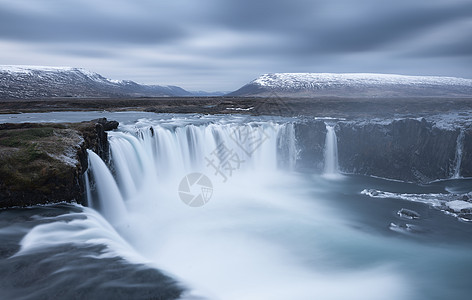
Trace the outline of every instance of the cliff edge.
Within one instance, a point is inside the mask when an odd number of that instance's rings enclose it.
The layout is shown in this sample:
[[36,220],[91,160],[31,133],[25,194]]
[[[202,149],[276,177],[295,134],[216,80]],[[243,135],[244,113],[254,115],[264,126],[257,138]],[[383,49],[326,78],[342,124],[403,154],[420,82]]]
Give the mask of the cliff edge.
[[85,204],[83,179],[82,177],[88,166],[86,149],[91,149],[100,155],[104,160],[108,159],[108,149],[107,130],[112,130],[118,128],[118,122],[101,119],[79,123],[42,123],[0,124],[0,208],[62,202],[74,202]]

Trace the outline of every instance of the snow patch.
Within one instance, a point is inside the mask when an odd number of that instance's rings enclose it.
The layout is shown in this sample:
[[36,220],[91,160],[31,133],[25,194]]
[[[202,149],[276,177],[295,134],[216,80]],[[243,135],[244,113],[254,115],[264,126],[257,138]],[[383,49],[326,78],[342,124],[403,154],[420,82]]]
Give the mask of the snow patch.
[[75,68],[67,67],[61,67],[39,66],[17,65],[0,65],[0,72],[13,73],[18,73],[29,74],[33,72],[33,71],[54,72],[62,72],[73,71],[74,69]]
[[231,107],[227,108],[226,109],[226,110],[230,110],[241,111],[249,111],[255,108],[253,107],[246,108],[242,108],[236,107],[237,108]]

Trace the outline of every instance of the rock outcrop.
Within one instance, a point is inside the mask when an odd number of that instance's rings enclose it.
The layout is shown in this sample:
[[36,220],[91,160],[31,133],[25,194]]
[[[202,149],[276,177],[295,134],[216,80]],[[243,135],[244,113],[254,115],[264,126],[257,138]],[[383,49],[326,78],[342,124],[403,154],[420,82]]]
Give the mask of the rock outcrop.
[[91,149],[100,155],[104,160],[108,160],[109,149],[106,131],[117,128],[118,123],[114,121],[108,121],[104,118],[88,122],[60,124],[44,123],[0,124],[0,207],[27,206],[31,205],[61,202],[75,202],[85,204],[84,194],[83,175],[88,166],[86,149]]

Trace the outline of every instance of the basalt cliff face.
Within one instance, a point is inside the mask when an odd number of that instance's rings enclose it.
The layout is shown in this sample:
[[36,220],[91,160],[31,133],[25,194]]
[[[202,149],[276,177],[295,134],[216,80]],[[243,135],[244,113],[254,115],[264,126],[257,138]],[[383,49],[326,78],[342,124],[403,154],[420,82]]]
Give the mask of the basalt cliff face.
[[[377,122],[364,121],[340,121],[336,122],[328,121],[334,126],[337,136],[339,172],[367,175],[405,181],[424,183],[442,179],[472,176],[472,129],[471,124],[457,124],[451,127],[440,126],[436,122],[423,119],[406,119]],[[326,129],[325,121],[306,121],[296,125],[296,134],[299,151],[299,156],[297,162],[297,169],[302,170],[308,169],[322,172],[324,164],[324,154]]]
[[442,129],[425,120],[404,119],[394,121],[386,125],[369,124],[354,126],[347,123],[339,123],[338,130],[339,161],[343,171],[350,173],[363,174],[414,182],[428,182],[433,180],[450,178],[455,175],[457,166],[462,169],[457,173],[467,177],[467,170],[461,168],[462,162],[457,162],[457,147],[463,147],[458,141],[460,129],[452,130]]
[[62,124],[48,124],[44,123],[0,124],[0,208],[62,202],[75,202],[85,204],[83,179],[83,175],[88,166],[88,161],[86,149],[92,149],[101,156],[104,160],[108,160],[108,141],[106,131],[117,128],[118,122],[99,119],[89,122]]

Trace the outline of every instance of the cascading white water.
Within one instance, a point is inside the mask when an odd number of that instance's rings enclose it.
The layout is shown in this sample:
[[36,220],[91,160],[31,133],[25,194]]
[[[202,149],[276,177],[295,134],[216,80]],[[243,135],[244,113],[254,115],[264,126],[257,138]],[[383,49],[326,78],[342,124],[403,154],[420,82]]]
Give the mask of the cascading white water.
[[[92,188],[87,175],[87,194],[92,207],[98,208],[110,222],[122,219],[126,212],[126,203],[146,199],[156,201],[160,198],[173,199],[171,207],[176,204],[181,205],[176,193],[179,182],[184,176],[194,172],[200,172],[208,175],[215,184],[236,180],[249,172],[258,174],[262,177],[269,177],[277,170],[278,160],[287,160],[285,166],[293,167],[296,158],[295,137],[293,124],[283,124],[270,123],[260,124],[255,123],[247,125],[227,124],[188,125],[179,127],[165,126],[151,126],[136,130],[132,127],[124,132],[109,132],[109,138],[114,178],[105,163],[94,153],[89,150],[89,160],[91,175],[96,183],[94,193],[98,199],[92,199]],[[282,154],[277,153],[277,144],[287,145]]]
[[[92,199],[88,199],[88,203],[92,203],[92,207],[98,204],[103,214],[110,222],[114,223],[119,222],[120,217],[126,214],[126,209],[121,194],[113,176],[106,165],[99,156],[90,150],[87,150],[91,173],[97,184],[96,188],[99,200],[98,198],[99,203],[95,203]],[[90,185],[86,190],[90,190]],[[106,199],[106,202],[101,200]]]
[[338,164],[338,156],[337,139],[335,131],[334,126],[326,124],[326,131],[327,129],[325,144],[324,159],[325,163],[324,168],[324,176],[330,178],[334,178],[339,177]]
[[90,183],[88,172],[86,172],[84,173],[85,189],[87,202],[87,206],[90,207],[94,206],[93,205],[92,200],[92,196],[91,192]]
[[[323,265],[324,245],[332,239],[325,229],[336,230],[337,240],[349,242],[355,235],[357,242],[369,239],[327,218],[331,213],[304,195],[304,181],[295,174],[278,170],[278,166],[294,167],[297,155],[293,123],[279,124],[264,122],[247,125],[222,123],[214,124],[174,126],[167,124],[155,124],[151,127],[140,124],[140,128],[121,126],[122,132],[109,132],[114,179],[106,166],[94,153],[90,153],[90,169],[95,185],[93,202],[100,202],[96,206],[119,233],[145,260],[185,282],[193,292],[214,299],[347,299],[365,299],[365,290],[374,286],[381,291],[379,299],[399,299],[407,289],[392,269],[331,272],[315,269],[312,264]],[[178,186],[183,177],[192,172],[199,172],[208,176],[213,184],[213,196],[209,202],[200,208],[189,207],[179,199]],[[332,136],[329,140],[334,167],[336,171],[335,135],[331,127]],[[214,164],[227,159],[232,164],[214,168]],[[311,246],[305,253],[306,242]],[[314,231],[317,238],[312,239]]]
[[464,130],[461,130],[457,138],[456,145],[456,149],[454,170],[453,178],[456,179],[461,178],[460,173],[461,164],[462,162],[463,150],[464,144],[463,146],[465,134]]
[[288,123],[283,126],[280,131],[279,136],[285,138],[279,138],[278,141],[277,150],[280,157],[283,157],[283,160],[279,160],[279,165],[285,167],[289,170],[294,170],[296,166],[296,162],[298,158],[298,152],[296,142],[295,132],[295,128],[293,123]]

